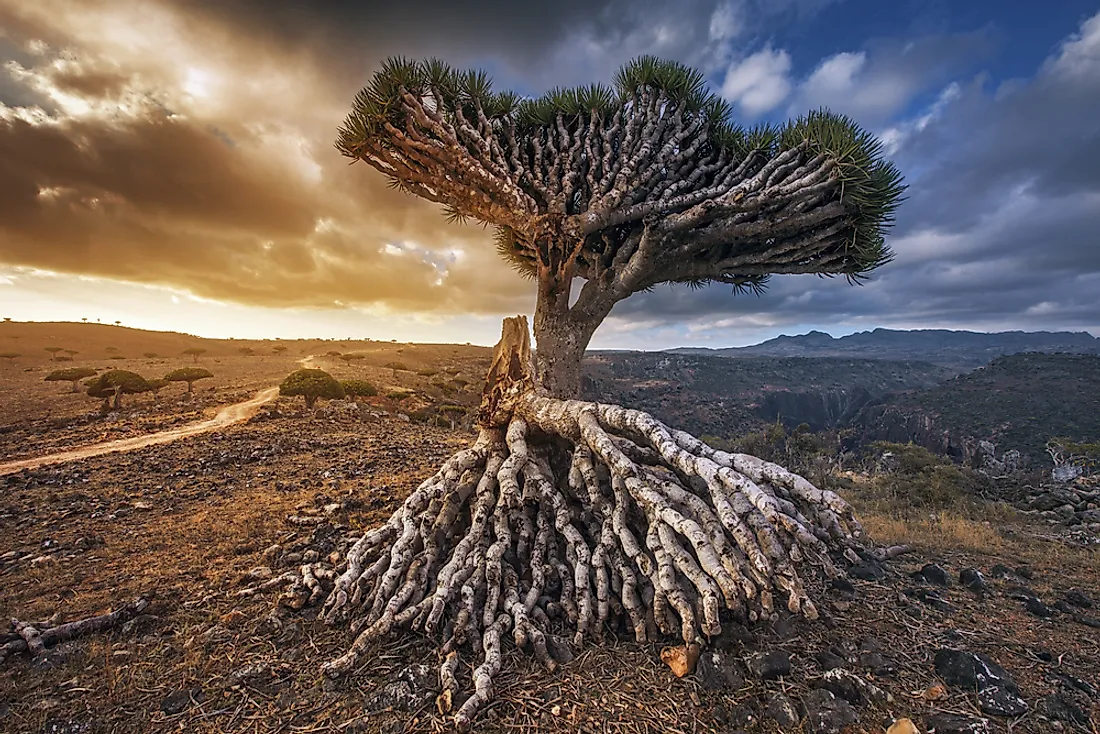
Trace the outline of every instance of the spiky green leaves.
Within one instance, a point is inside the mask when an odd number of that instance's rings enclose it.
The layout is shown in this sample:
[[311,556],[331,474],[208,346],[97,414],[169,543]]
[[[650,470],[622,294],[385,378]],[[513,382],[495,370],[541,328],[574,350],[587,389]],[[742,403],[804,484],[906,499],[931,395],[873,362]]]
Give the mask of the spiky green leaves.
[[885,242],[884,232],[893,224],[895,211],[903,199],[905,187],[901,173],[894,164],[885,158],[882,142],[873,134],[863,129],[852,118],[822,109],[811,112],[787,125],[778,135],[777,143],[781,149],[788,149],[808,140],[810,150],[834,159],[842,186],[840,199],[848,212],[852,227],[851,249],[854,254],[852,268],[847,274],[853,281],[865,278],[870,272],[892,260],[893,256]]
[[[552,89],[536,99],[523,99],[513,92],[496,92],[484,70],[458,71],[439,60],[389,59],[359,94],[336,142],[345,156],[364,160],[388,176],[393,186],[441,204],[449,219],[494,225],[498,252],[523,275],[535,276],[540,259],[550,262],[555,246],[579,263],[573,273],[587,278],[589,265],[624,267],[614,252],[649,228],[661,233],[660,222],[681,215],[684,224],[675,235],[657,234],[651,257],[663,267],[690,258],[693,266],[636,277],[640,289],[661,282],[722,282],[750,292],[763,289],[767,272],[808,272],[859,279],[891,259],[884,238],[904,189],[898,170],[885,159],[881,143],[849,118],[821,110],[783,125],[740,126],[733,121],[731,104],[708,91],[703,73],[678,63],[644,55],[622,66],[611,84]],[[697,217],[689,212],[712,205],[712,212]],[[742,272],[732,269],[737,263],[752,265]],[[776,258],[763,257],[774,247]]]

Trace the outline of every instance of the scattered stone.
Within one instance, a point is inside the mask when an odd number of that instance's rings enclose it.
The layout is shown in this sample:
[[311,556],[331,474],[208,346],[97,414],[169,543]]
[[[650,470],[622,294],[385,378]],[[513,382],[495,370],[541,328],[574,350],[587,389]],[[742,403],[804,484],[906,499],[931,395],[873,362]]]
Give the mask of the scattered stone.
[[916,726],[910,718],[902,718],[895,721],[887,730],[887,734],[922,734]]
[[693,643],[689,645],[682,645],[662,648],[660,655],[661,659],[670,669],[675,677],[681,678],[693,671],[700,654],[700,647]]
[[425,702],[422,696],[417,696],[414,692],[410,683],[404,680],[399,680],[385,685],[366,700],[367,708],[375,711],[384,710],[411,711],[417,709]]
[[705,650],[701,655],[696,666],[695,676],[704,689],[713,690],[736,690],[744,687],[745,682],[740,672],[738,661],[732,656],[720,650]]
[[1060,692],[1046,696],[1041,705],[1042,712],[1049,718],[1056,721],[1063,721],[1081,726],[1087,726],[1089,722],[1089,715],[1067,696]]
[[937,585],[945,587],[949,585],[949,578],[946,570],[937,564],[927,564],[920,570],[919,575],[924,578],[927,582]]
[[935,669],[948,685],[954,685],[966,690],[978,692],[979,708],[985,713],[1000,716],[1017,716],[1027,711],[1027,704],[1020,698],[1018,686],[1010,674],[996,662],[984,654],[947,649],[941,649],[936,652],[934,660]]
[[1057,677],[1062,683],[1083,693],[1092,698],[1097,698],[1100,694],[1096,688],[1088,682],[1063,672],[1058,672]]
[[838,592],[843,595],[854,597],[856,594],[855,586],[848,579],[842,578],[837,578],[830,580],[829,585],[830,589]]
[[929,731],[939,734],[990,734],[990,723],[988,719],[982,718],[974,718],[962,715],[946,713],[934,713],[925,717],[924,722]]
[[1015,569],[1015,573],[1022,578],[1026,580],[1034,580],[1034,574],[1031,569],[1027,566],[1020,566]]
[[177,691],[170,694],[161,701],[160,707],[161,711],[167,715],[174,715],[182,712],[195,702],[202,700],[202,691],[199,687],[194,689]]
[[824,650],[815,654],[814,658],[824,671],[828,671],[844,667],[846,663],[844,658],[830,650]]
[[1074,589],[1065,593],[1063,596],[1064,601],[1074,606],[1082,608],[1090,608],[1094,605],[1092,599],[1079,590]]
[[1073,618],[1076,622],[1092,628],[1100,629],[1100,619],[1082,614],[1075,614]]
[[770,680],[789,675],[791,671],[790,659],[787,653],[781,650],[776,650],[766,653],[760,653],[750,656],[746,661],[749,671],[756,677],[762,680]]
[[1025,597],[1023,600],[1023,606],[1032,615],[1042,618],[1048,618],[1054,615],[1054,612],[1036,597]]
[[858,676],[843,669],[837,668],[826,672],[818,682],[818,686],[826,689],[850,703],[856,705],[867,703],[882,704],[891,702],[893,699],[891,695],[880,688]]
[[917,599],[928,606],[942,612],[949,613],[954,611],[954,607],[944,599],[936,590],[927,588],[909,588],[904,590],[903,594]]
[[1019,716],[1027,712],[1029,706],[1018,694],[1006,688],[998,686],[991,686],[978,691],[977,695],[979,707],[983,713],[996,716],[1007,717]]
[[960,584],[971,591],[980,594],[988,590],[988,584],[983,574],[977,568],[968,568],[961,571],[959,577]]
[[856,712],[846,700],[837,697],[829,690],[822,688],[814,688],[803,699],[810,731],[816,734],[837,734],[846,727],[856,722],[858,718]]
[[923,690],[920,696],[923,699],[927,701],[937,701],[945,699],[948,697],[948,692],[945,686],[939,682]]
[[848,568],[848,574],[853,578],[866,581],[879,581],[886,577],[886,568],[880,563],[873,560],[865,560]]
[[783,731],[793,730],[798,725],[800,718],[795,704],[785,695],[781,693],[776,693],[770,699],[765,711],[765,717],[777,723]]
[[1007,578],[1011,572],[1011,569],[1006,565],[998,563],[993,566],[990,571],[990,575],[996,578]]

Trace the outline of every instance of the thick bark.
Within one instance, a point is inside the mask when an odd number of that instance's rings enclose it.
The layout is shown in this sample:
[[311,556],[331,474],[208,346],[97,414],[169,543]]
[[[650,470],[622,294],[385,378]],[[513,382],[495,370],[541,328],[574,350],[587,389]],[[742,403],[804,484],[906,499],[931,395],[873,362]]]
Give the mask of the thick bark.
[[543,273],[540,277],[533,323],[533,330],[536,342],[535,360],[537,381],[540,387],[553,396],[564,399],[578,398],[580,394],[583,355],[596,329],[610,311],[614,303],[612,295],[595,282],[585,286],[591,295],[594,291],[597,296],[586,298],[570,308],[573,267],[570,261],[560,275]]

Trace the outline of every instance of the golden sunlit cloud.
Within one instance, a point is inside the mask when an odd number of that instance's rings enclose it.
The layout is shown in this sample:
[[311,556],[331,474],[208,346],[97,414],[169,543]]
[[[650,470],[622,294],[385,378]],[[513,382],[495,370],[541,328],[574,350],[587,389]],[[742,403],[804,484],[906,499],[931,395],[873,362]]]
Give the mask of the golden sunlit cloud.
[[16,266],[169,287],[210,299],[267,307],[382,307],[392,312],[503,313],[529,308],[529,287],[498,261],[487,231],[447,223],[436,207],[389,189],[380,175],[362,165],[349,167],[330,144],[350,101],[347,79],[336,83],[308,56],[282,57],[247,39],[228,38],[228,30],[164,4],[22,3],[0,0],[0,29],[26,53],[3,66],[4,84],[34,102],[0,103],[0,262]]

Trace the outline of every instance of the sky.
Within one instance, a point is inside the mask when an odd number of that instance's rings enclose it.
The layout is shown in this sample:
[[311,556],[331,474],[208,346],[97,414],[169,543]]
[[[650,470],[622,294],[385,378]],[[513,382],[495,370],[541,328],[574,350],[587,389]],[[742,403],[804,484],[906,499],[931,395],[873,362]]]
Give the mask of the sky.
[[375,170],[339,156],[332,144],[355,95],[387,56],[440,57],[459,67],[484,67],[500,87],[535,96],[552,87],[610,80],[620,64],[646,52],[698,67],[743,123],[777,122],[821,106],[850,115],[880,137],[910,186],[888,240],[897,257],[863,286],[811,276],[777,276],[763,296],[731,294],[728,287],[662,287],[619,303],[592,340],[595,348],[657,349],[678,346],[735,346],[815,329],[839,336],[876,327],[1100,331],[1100,2],[954,0],[556,0],[552,2],[409,0],[400,3],[203,0],[0,0],[0,316],[23,320],[88,320],[219,337],[346,337],[492,344],[502,317],[533,310],[533,287],[496,258],[490,231],[447,222],[436,206],[391,189]]

